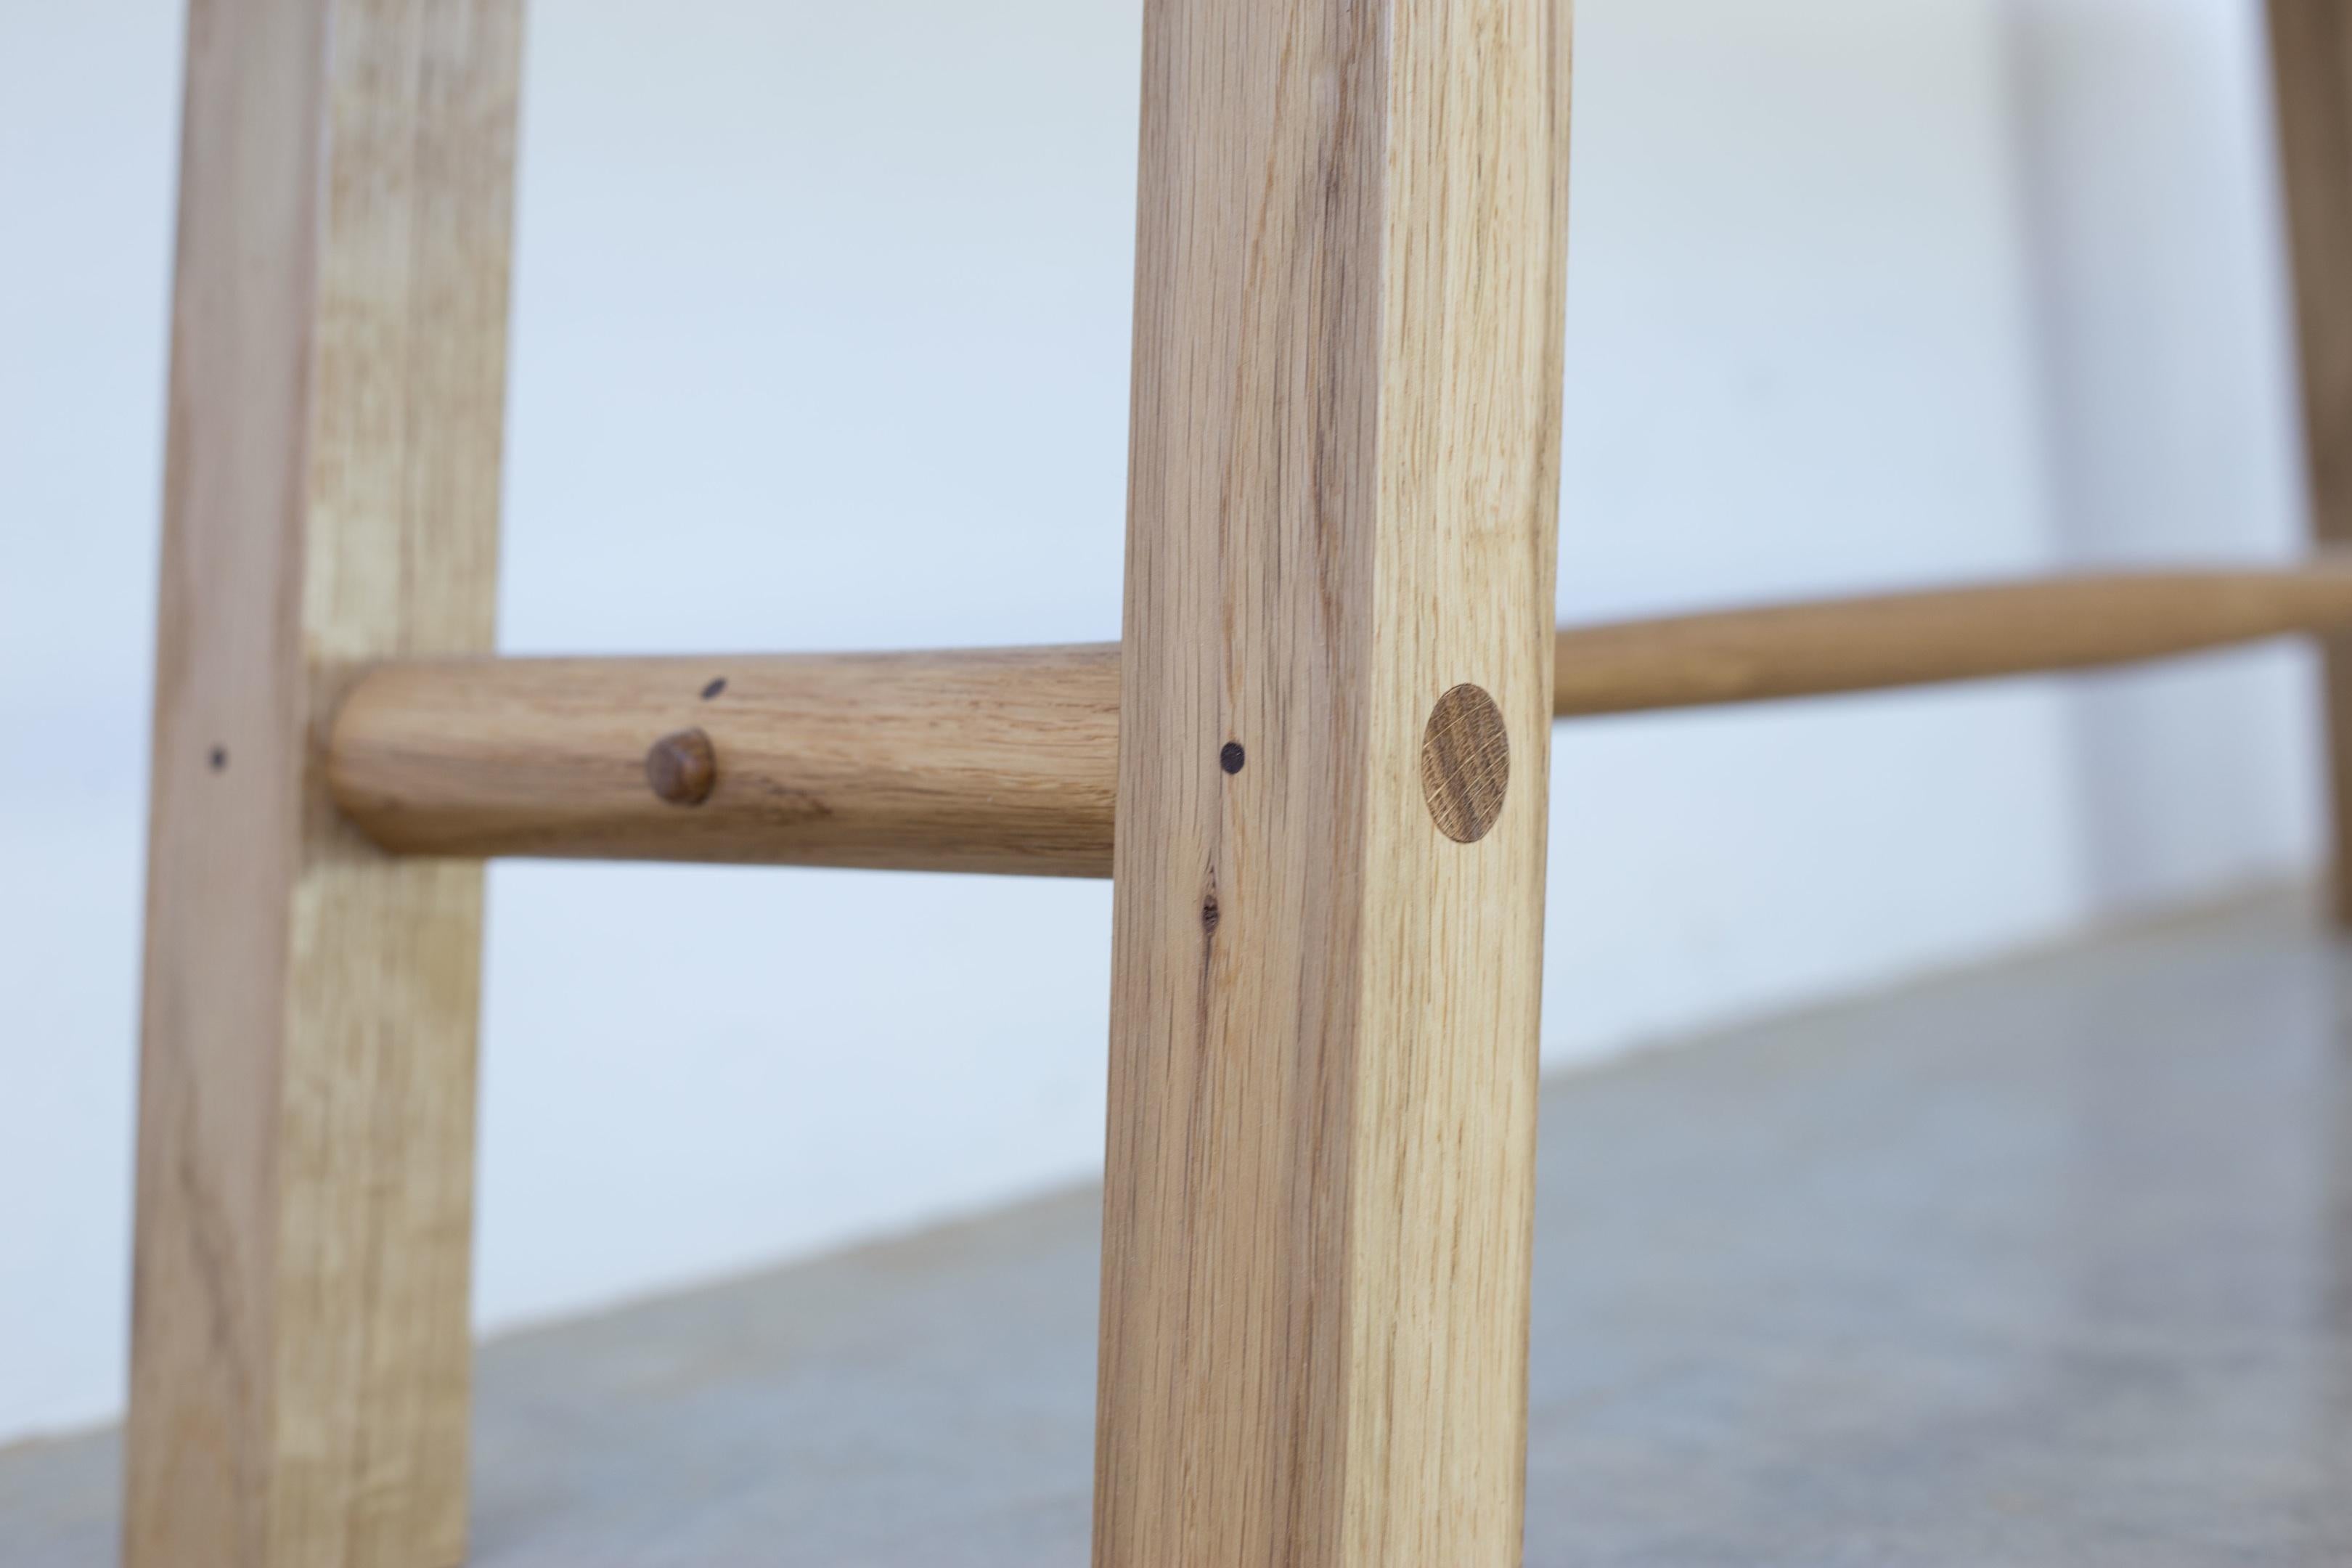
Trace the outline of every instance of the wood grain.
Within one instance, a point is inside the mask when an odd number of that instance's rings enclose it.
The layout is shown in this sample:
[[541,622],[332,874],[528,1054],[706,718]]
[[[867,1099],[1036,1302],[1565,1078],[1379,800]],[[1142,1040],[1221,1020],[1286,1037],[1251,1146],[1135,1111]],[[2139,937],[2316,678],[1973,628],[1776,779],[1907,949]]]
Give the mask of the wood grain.
[[[2352,544],[2352,9],[2342,0],[2270,0],[2269,6],[2283,181],[2289,217],[2313,532],[2324,544]],[[2352,637],[2337,636],[2325,645],[2328,750],[2331,765],[2335,847],[2334,903],[2338,922],[2352,926]]]
[[519,22],[515,0],[197,0],[189,17],[158,654],[142,1059],[135,1290],[124,1553],[134,1568],[447,1568],[464,1557],[473,1103],[481,887],[479,867],[385,858],[338,818],[323,788],[323,726],[359,660],[486,648],[491,644]]
[[1465,682],[1444,694],[1433,707],[1424,729],[1421,752],[1421,769],[1424,800],[1441,831],[1458,843],[1475,843],[1493,829],[1507,798],[1511,768],[1507,724],[1492,698],[1480,688]]
[[1762,606],[1562,630],[1556,647],[1556,710],[1561,717],[1577,717],[1900,688],[2129,663],[2285,636],[2352,628],[2352,556],[2329,552],[2296,567],[2279,569],[2214,568],[2102,574]]
[[[1130,501],[1115,870],[1115,968],[1095,1538],[1102,1568],[1516,1563],[1522,1515],[1528,1274],[1543,880],[1568,121],[1568,7],[1540,0],[1147,0]],[[1510,730],[1517,773],[1493,834],[1475,847],[1448,840],[1423,805],[1419,752],[1432,704],[1465,680],[1493,692]]]
[[[327,773],[336,804],[377,844],[401,853],[814,865],[1102,878],[1110,875],[1118,723],[1118,648],[1098,647],[881,655],[390,661],[359,679],[334,721]],[[1757,607],[1562,629],[1555,642],[1556,713],[1570,718],[1866,690],[2107,665],[2352,626],[2352,563],[2329,552],[2298,567],[2113,574]],[[695,810],[680,810],[647,785],[647,746],[683,727],[702,731],[712,749],[712,789]],[[1217,747],[1217,766],[1238,776],[1251,750],[1232,740]]]
[[[356,685],[334,722],[329,773],[337,804],[379,844],[411,855],[506,855],[828,866],[1102,877],[1109,872],[1119,691],[1117,649],[1101,647],[875,655],[415,661],[386,665]],[[646,782],[646,749],[658,739],[689,726],[704,732],[714,753],[713,788],[691,811],[666,803]]]

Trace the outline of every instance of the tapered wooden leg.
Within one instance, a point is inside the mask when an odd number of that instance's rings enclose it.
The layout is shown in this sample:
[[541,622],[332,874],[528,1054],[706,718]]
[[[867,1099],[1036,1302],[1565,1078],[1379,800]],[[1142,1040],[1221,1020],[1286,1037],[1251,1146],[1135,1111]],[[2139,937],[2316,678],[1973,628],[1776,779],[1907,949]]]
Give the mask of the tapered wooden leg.
[[[2269,7],[2283,171],[2294,274],[2304,409],[2314,531],[2323,543],[2352,543],[2352,4],[2345,0],[2270,0]],[[2328,741],[2331,767],[2335,853],[2334,903],[2338,922],[2352,926],[2352,638],[2339,637],[2325,643]]]
[[1104,1568],[1498,1566],[1517,1562],[1523,1500],[1528,1291],[1550,695],[1570,18],[1556,0],[1147,0],[1137,336],[1115,876],[1116,932],[1095,1559]]
[[356,668],[377,656],[485,650],[491,642],[519,25],[518,0],[194,0],[189,22],[152,783],[124,1558],[138,1568],[446,1568],[464,1557],[473,1106],[481,883],[478,866],[389,860],[337,821],[319,767],[324,721]]

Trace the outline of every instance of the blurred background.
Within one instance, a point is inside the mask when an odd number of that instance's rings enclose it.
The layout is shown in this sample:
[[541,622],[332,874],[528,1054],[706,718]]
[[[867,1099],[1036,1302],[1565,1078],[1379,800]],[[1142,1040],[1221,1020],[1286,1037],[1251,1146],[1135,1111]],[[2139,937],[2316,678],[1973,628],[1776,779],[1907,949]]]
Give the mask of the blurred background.
[[[2290,337],[2260,6],[2224,0],[1580,0],[1559,614],[1566,620],[2105,563],[2286,558],[2305,539]],[[1110,639],[1118,632],[1140,4],[1136,0],[566,2],[533,7],[525,79],[506,480],[501,640],[509,652],[776,650]],[[806,871],[499,865],[490,883],[475,1315],[483,1331],[585,1311],[1088,1179],[1101,1162],[1109,903],[1107,885]],[[123,1398],[147,730],[177,138],[182,0],[0,6],[0,1440],[110,1418]],[[2300,651],[2271,648],[2126,675],[1567,726],[1558,731],[1544,1049],[1555,1068],[2061,937],[2103,921],[2311,875],[2322,855],[2313,673]]]

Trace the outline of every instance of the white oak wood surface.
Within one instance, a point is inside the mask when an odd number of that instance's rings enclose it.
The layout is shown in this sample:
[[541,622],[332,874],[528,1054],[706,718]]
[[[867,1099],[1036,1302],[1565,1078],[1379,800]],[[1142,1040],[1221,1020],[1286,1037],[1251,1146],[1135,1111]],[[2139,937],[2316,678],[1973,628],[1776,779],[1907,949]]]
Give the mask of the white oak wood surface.
[[388,858],[340,819],[324,789],[323,731],[352,669],[367,659],[488,649],[491,643],[520,15],[517,0],[198,0],[190,11],[161,595],[140,1102],[136,1276],[123,1554],[133,1568],[449,1568],[465,1555],[472,1142],[481,885],[478,865]]
[[[1147,0],[1130,497],[1114,877],[1115,961],[1095,1526],[1097,1568],[1293,1568],[1517,1563],[1522,1512],[1528,1253],[1549,746],[1568,114],[1568,6],[1534,0]],[[1507,732],[1510,776],[1490,831],[1467,845],[1440,830],[1422,763],[1433,707],[1465,683],[1490,694]]]
[[[408,661],[388,665],[357,684],[334,722],[329,775],[338,805],[377,842],[398,852],[783,864],[1104,877],[1109,868],[1118,710],[1117,648],[1100,647],[873,655]],[[713,777],[698,804],[667,800],[647,776],[648,753],[666,738],[691,729],[709,742]]]

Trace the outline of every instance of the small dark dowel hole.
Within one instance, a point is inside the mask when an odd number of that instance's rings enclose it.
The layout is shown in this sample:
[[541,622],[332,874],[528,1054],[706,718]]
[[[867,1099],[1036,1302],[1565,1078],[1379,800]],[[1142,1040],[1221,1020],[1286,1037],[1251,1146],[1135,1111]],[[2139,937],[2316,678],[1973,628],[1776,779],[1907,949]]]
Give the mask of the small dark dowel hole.
[[1220,753],[1220,762],[1223,772],[1229,775],[1240,773],[1244,766],[1246,756],[1244,747],[1238,742],[1229,742],[1223,745]]
[[215,745],[209,751],[208,763],[211,770],[217,773],[225,770],[227,763],[227,753],[225,748]]
[[715,699],[724,692],[727,686],[727,679],[722,677],[712,680],[702,689],[700,695],[703,700],[708,700]]

